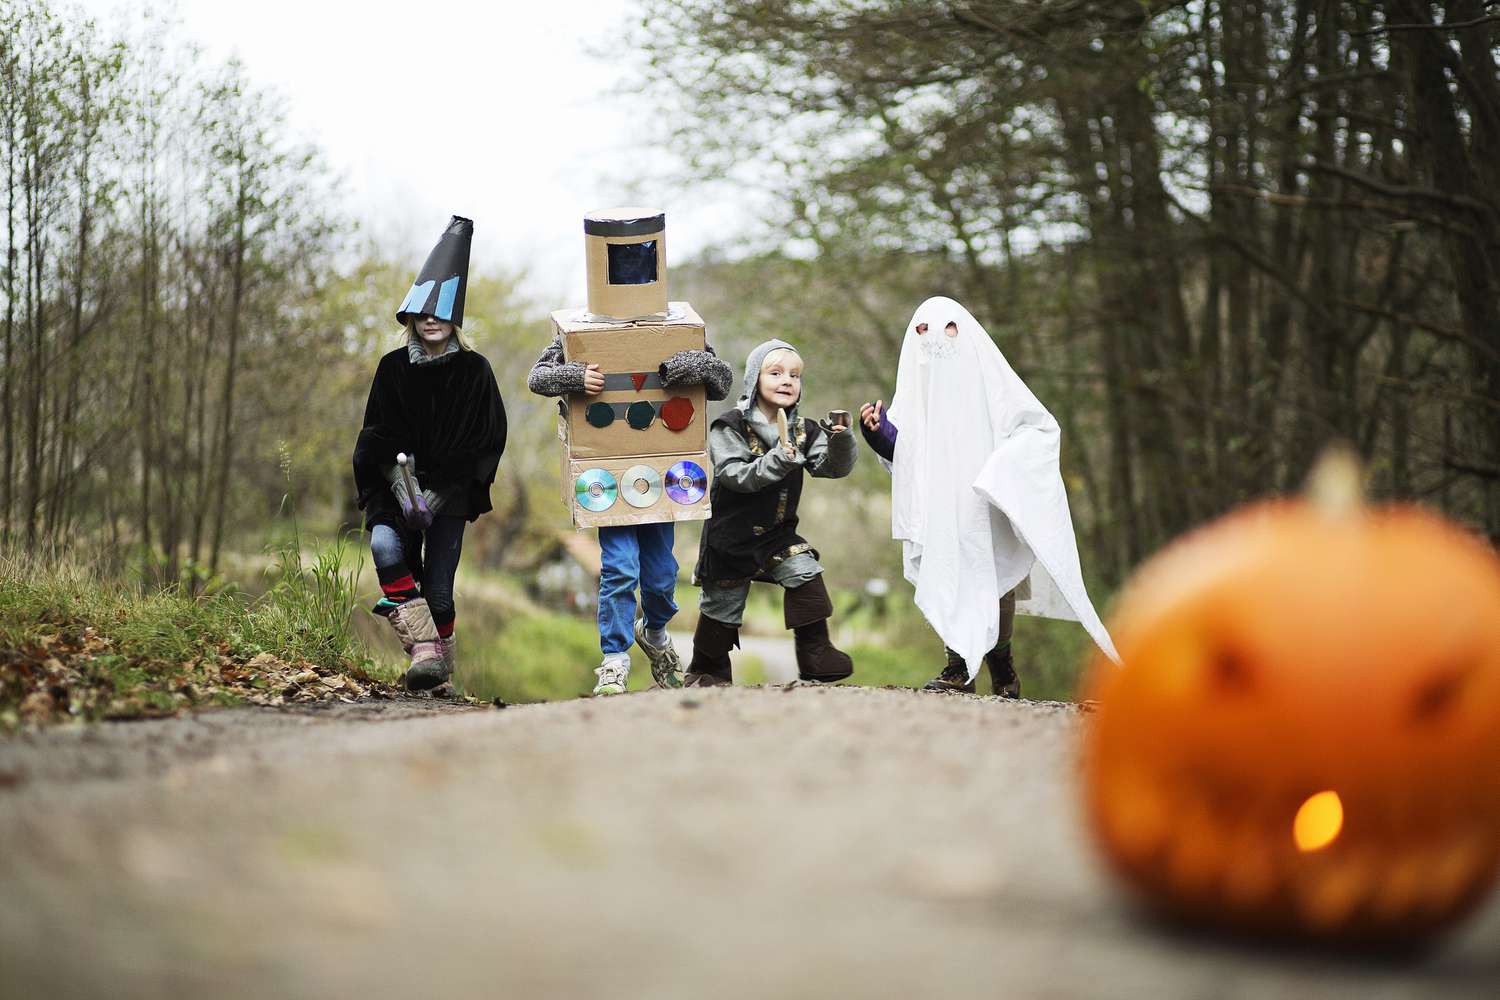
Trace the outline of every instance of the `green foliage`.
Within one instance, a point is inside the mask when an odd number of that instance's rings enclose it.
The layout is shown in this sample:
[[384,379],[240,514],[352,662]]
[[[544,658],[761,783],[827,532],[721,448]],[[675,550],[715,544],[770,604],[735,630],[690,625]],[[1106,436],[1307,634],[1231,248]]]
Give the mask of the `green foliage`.
[[[595,680],[592,670],[600,660],[598,628],[591,621],[559,614],[542,613],[508,620],[498,631],[487,634],[467,630],[460,640],[460,656],[457,682],[471,695],[487,700],[499,697],[511,704],[565,699],[589,694]],[[639,687],[642,673],[649,684],[649,671],[633,671],[632,688]]]
[[358,569],[345,567],[350,561],[348,545],[339,540],[314,552],[312,565],[304,570],[299,558],[284,552],[275,585],[254,600],[233,589],[195,596],[179,586],[153,587],[131,577],[109,576],[83,562],[64,560],[43,562],[12,554],[0,558],[0,647],[13,650],[31,646],[50,636],[89,629],[112,640],[113,651],[93,657],[93,666],[133,683],[153,664],[174,665],[223,652],[246,659],[265,652],[287,662],[304,661],[330,667],[359,667],[366,659],[348,624]]
[[[234,588],[196,594],[181,585],[150,585],[139,571],[122,573],[70,556],[43,560],[10,553],[0,556],[0,648],[6,663],[0,674],[0,730],[71,717],[84,719],[169,714],[194,705],[234,705],[246,698],[280,704],[281,692],[306,702],[325,690],[343,690],[342,681],[325,681],[336,674],[351,674],[355,693],[370,681],[363,670],[369,661],[349,625],[358,569],[345,569],[349,547],[337,541],[314,552],[308,565],[292,550],[283,550],[272,587],[255,599]],[[311,667],[331,688],[293,679]]]
[[332,542],[316,548],[309,563],[304,560],[290,453],[283,447],[280,462],[287,490],[281,504],[291,533],[276,549],[273,583],[267,591],[252,604],[245,628],[236,632],[233,645],[251,655],[283,649],[298,649],[302,658],[318,663],[360,662],[366,659],[354,633],[353,616],[358,600],[359,579],[364,561],[361,533],[353,532],[337,535]]
[[868,643],[849,645],[845,650],[853,658],[855,669],[851,682],[862,686],[893,686],[919,688],[936,674],[941,667],[941,649],[930,645],[925,647],[905,646],[897,647]]
[[[1026,699],[1070,701],[1075,698],[1087,657],[1093,653],[1092,642],[1078,623],[1018,615],[1015,622],[1012,651]],[[883,630],[886,642],[863,641],[846,648],[855,661],[854,683],[867,686],[921,687],[941,670],[945,662],[943,646],[913,607],[892,610]],[[984,670],[978,682],[979,694],[990,694],[988,671]],[[867,634],[864,628],[856,628],[857,634]]]
[[276,580],[269,590],[252,604],[244,626],[232,634],[231,643],[248,654],[296,649],[299,658],[318,663],[360,662],[366,658],[356,639],[351,621],[356,606],[362,555],[358,547],[351,545],[346,536],[342,536],[315,551],[311,564],[305,567],[301,550],[296,541],[283,545],[277,554]]
[[[837,359],[833,372],[866,397],[889,389],[905,319],[927,295],[953,295],[971,309],[1062,427],[1062,462],[1086,570],[1114,584],[1171,537],[1247,499],[1295,487],[1329,439],[1353,440],[1367,459],[1376,492],[1435,503],[1500,539],[1500,356],[1487,347],[1500,323],[1500,270],[1483,247],[1500,244],[1500,140],[1494,34],[1479,3],[1338,3],[1018,2],[934,4],[925,0],[644,0],[631,40],[643,91],[667,105],[689,183],[728,178],[764,226],[737,239],[733,257],[674,264],[674,288],[702,279],[690,297],[723,342],[780,335]],[[812,395],[825,391],[820,359],[806,352]],[[1452,225],[1461,202],[1483,222]],[[1444,123],[1413,134],[1409,122]]]

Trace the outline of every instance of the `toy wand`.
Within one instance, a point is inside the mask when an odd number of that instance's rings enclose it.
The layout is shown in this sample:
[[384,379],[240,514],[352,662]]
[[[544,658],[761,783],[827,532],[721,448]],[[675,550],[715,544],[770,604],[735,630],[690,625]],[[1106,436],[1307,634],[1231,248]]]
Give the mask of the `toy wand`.
[[415,498],[417,494],[414,488],[409,469],[411,463],[411,459],[406,453],[398,453],[397,458],[397,463],[409,498]]

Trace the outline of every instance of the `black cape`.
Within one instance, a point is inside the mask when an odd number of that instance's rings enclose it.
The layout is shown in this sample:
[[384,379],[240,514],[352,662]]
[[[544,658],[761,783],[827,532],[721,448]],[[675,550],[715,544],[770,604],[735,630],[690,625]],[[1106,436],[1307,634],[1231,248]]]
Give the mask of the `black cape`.
[[507,423],[502,399],[489,362],[478,352],[460,351],[435,362],[413,366],[405,345],[381,357],[369,394],[362,427],[352,457],[359,507],[366,512],[366,526],[385,523],[401,530],[399,509],[384,471],[395,464],[398,451],[414,455],[421,488],[464,487],[467,491],[467,517],[471,521],[492,509],[489,494],[506,441]]

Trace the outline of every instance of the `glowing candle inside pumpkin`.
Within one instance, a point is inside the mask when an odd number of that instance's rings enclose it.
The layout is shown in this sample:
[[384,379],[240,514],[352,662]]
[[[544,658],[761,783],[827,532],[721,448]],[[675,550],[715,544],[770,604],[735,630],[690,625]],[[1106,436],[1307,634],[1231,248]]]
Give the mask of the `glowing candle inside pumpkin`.
[[1343,821],[1343,807],[1338,794],[1331,790],[1317,793],[1306,800],[1299,809],[1294,819],[1293,836],[1298,849],[1305,852],[1317,851],[1327,846],[1337,838],[1341,830]]

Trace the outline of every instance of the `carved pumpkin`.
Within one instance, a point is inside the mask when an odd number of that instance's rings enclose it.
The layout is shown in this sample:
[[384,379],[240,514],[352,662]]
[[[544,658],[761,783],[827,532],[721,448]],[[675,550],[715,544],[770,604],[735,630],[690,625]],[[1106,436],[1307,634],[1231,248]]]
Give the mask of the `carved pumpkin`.
[[1117,668],[1096,656],[1085,696],[1098,703],[1085,731],[1083,761],[1087,813],[1096,839],[1114,868],[1154,906],[1193,921],[1278,936],[1356,944],[1415,943],[1463,915],[1481,900],[1500,869],[1500,557],[1480,540],[1417,507],[1327,510],[1306,501],[1284,500],[1255,504],[1177,541],[1141,568],[1123,596],[1110,628],[1125,666]]

